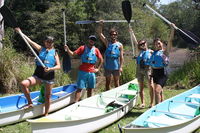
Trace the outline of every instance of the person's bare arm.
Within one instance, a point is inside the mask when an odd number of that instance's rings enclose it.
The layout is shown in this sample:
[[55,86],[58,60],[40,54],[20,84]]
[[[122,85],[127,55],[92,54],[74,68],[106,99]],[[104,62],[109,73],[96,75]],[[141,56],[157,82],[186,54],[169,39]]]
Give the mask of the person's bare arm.
[[64,48],[67,53],[71,56],[76,56],[77,54],[75,52],[71,51],[67,45],[65,45]]
[[171,26],[171,30],[169,36],[167,47],[166,53],[169,54],[170,50],[171,52],[172,46],[172,42],[174,38],[175,26],[173,23],[169,26]]
[[103,20],[100,20],[99,27],[98,25],[97,32],[100,39],[107,48],[108,45],[108,41],[106,37],[104,36],[103,31]]
[[[41,49],[42,47],[40,45],[33,41],[28,37],[24,34],[23,33],[23,37],[29,42],[27,43],[30,43],[38,52],[42,50]],[[16,32],[21,32],[21,29],[19,28],[15,28]]]
[[134,33],[133,29],[130,27],[129,30],[130,34],[131,32],[131,37],[132,37],[135,48],[136,52],[135,50],[136,53],[134,54],[137,55],[139,54],[138,43],[138,42]]
[[121,45],[120,50],[120,72],[122,72],[123,68],[122,70],[124,60],[123,53],[124,53],[123,49],[123,45]]
[[103,63],[103,58],[99,58],[99,62],[97,68],[95,68],[95,73],[99,71]]
[[55,66],[50,68],[46,67],[45,70],[46,72],[55,70],[59,70],[61,67],[59,57],[57,53],[56,54],[55,56],[56,64]]

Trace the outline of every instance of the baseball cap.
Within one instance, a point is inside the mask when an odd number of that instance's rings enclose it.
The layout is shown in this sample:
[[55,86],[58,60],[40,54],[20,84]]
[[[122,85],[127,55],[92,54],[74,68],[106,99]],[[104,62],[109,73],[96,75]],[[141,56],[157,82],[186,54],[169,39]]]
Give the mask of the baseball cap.
[[95,35],[90,35],[89,38],[91,40],[96,41],[97,39]]

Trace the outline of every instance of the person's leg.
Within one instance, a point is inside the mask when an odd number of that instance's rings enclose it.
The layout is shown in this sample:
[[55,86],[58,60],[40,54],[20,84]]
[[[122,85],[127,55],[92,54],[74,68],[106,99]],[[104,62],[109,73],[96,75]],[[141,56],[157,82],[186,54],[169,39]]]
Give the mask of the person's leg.
[[114,81],[115,88],[116,87],[120,86],[119,85],[119,80],[120,76],[116,75],[113,75]]
[[93,92],[93,90],[96,86],[96,74],[94,73],[89,73],[88,82],[87,96],[87,97],[91,97]]
[[164,97],[163,90],[161,92],[161,102],[164,101]]
[[104,77],[106,78],[106,86],[105,84],[106,91],[110,89],[111,77],[112,76],[108,76]]
[[39,81],[37,79],[33,77],[29,77],[28,79],[24,80],[21,82],[22,90],[28,102],[27,108],[28,106],[28,108],[33,106],[32,103],[33,105],[30,95],[29,87],[38,83]]
[[45,114],[43,115],[47,116],[49,111],[51,99],[51,91],[54,85],[55,84],[46,84],[45,89]]
[[81,95],[82,89],[86,89],[86,84],[88,76],[88,72],[80,71],[78,73],[77,84],[77,88],[78,88],[75,94],[75,102],[76,102],[80,101],[81,97]]
[[154,104],[154,98],[155,96],[154,91],[155,93],[153,83],[151,77],[148,81],[149,92],[150,96],[150,103],[149,108],[151,108]]
[[87,97],[91,97],[92,96],[93,88],[88,88],[87,91]]
[[76,102],[80,101],[81,95],[81,93],[82,89],[77,89],[76,93],[75,94],[75,102]]
[[144,83],[145,82],[141,81],[139,83],[140,90],[139,95],[140,93],[141,103],[140,107],[143,108],[145,107],[144,92]]
[[162,87],[158,84],[154,84],[155,88],[155,104],[157,104],[161,102],[161,97]]

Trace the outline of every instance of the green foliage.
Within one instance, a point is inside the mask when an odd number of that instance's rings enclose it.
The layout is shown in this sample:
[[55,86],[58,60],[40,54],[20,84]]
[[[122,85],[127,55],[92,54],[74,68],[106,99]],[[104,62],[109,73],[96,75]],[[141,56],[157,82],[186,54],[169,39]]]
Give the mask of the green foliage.
[[123,66],[123,71],[121,75],[120,80],[121,83],[119,84],[123,84],[128,82],[134,79],[135,79],[136,67],[136,65],[135,60],[134,60],[129,57],[131,56],[127,57],[126,62]]
[[168,85],[173,85],[177,88],[190,88],[197,85],[198,83],[199,85],[200,79],[200,60],[195,60],[197,61],[192,61],[188,63],[183,66],[178,70],[172,73],[169,78],[168,83]]

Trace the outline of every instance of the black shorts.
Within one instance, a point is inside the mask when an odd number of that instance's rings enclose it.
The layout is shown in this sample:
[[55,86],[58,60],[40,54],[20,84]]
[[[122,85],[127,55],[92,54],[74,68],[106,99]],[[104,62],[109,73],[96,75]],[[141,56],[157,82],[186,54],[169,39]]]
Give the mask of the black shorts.
[[153,76],[153,82],[162,86],[163,88],[164,86],[165,85],[168,78],[166,74],[165,75],[165,71],[164,68],[160,68],[162,69],[153,69],[152,78]]
[[33,76],[37,76],[39,78],[43,80],[53,80],[55,76],[55,75],[54,71],[45,72],[43,67],[41,66],[37,66],[33,75]]

